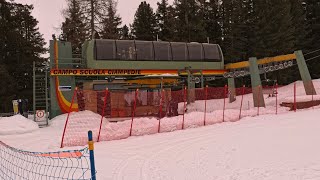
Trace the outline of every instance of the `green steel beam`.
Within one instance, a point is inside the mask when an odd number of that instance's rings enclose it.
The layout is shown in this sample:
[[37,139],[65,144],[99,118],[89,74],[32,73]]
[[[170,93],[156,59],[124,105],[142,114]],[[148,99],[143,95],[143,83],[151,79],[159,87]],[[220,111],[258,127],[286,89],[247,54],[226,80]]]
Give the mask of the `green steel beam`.
[[295,54],[297,58],[297,62],[299,70],[304,86],[306,94],[307,95],[316,95],[316,92],[310,75],[305,59],[301,50],[297,51],[295,51]]
[[254,107],[265,107],[265,104],[262,90],[261,81],[258,65],[257,60],[257,58],[253,57],[249,59],[249,64],[250,64],[249,68],[250,70],[252,87],[253,95]]

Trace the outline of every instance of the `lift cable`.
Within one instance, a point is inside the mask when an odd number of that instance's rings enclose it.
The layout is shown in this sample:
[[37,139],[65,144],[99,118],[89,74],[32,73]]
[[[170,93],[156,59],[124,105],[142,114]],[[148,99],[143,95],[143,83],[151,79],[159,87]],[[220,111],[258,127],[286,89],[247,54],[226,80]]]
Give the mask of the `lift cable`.
[[320,51],[320,49],[318,49],[304,54],[305,55],[313,54],[314,53]]

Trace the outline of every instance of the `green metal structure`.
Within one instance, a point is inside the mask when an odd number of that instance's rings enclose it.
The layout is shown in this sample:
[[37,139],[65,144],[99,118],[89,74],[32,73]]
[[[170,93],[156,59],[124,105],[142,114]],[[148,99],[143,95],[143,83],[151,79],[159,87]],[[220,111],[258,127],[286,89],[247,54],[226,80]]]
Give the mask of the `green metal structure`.
[[254,57],[249,59],[250,67],[251,80],[252,88],[253,93],[254,107],[265,107],[265,104],[262,90],[260,74],[259,68],[257,62],[257,58]]
[[[224,61],[222,52],[220,46],[215,44],[187,43],[164,42],[150,41],[136,41],[95,39],[83,42],[81,58],[75,58],[72,53],[71,43],[54,40],[50,41],[50,70],[70,70],[72,71],[76,69],[89,70],[107,69],[122,72],[130,70],[143,71],[150,75],[158,75],[160,79],[165,73],[178,72],[177,77],[185,77],[188,90],[188,103],[195,101],[195,77],[201,77],[201,86],[204,86],[204,77],[208,76],[208,71],[219,72],[224,69]],[[50,76],[50,95],[51,99],[50,106],[50,114],[51,118],[69,111],[70,103],[76,83],[96,80],[103,80],[111,84],[117,78],[122,78],[128,80],[141,79],[149,75],[133,75],[129,76],[123,75],[110,75],[100,76],[78,76],[72,75]],[[203,70],[207,70],[207,75],[203,73]],[[70,109],[77,109],[76,105]],[[113,88],[119,89],[119,85]],[[110,90],[112,86],[107,85]],[[66,90],[65,87],[71,87]],[[63,92],[60,88],[64,88]],[[128,87],[121,87],[125,89]]]
[[49,87],[48,80],[48,69],[46,65],[36,66],[36,64],[34,61],[33,66],[33,120],[39,124],[39,126],[45,126],[49,125],[49,102],[50,100],[48,92]]
[[308,69],[305,59],[301,50],[299,51],[295,51],[296,58],[300,74],[301,77],[305,88],[306,95],[316,95],[316,92],[313,84],[312,81],[309,70]]

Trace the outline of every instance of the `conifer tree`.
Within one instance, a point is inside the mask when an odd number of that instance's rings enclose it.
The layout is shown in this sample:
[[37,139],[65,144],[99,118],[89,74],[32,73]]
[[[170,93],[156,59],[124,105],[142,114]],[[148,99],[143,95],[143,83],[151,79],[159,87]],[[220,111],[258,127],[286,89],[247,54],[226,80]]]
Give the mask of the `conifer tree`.
[[175,13],[173,8],[172,6],[168,4],[168,0],[162,0],[162,1],[157,3],[158,6],[156,14],[158,34],[160,40],[165,41],[173,41],[175,37],[174,37],[176,33],[176,28],[175,24],[176,24],[174,13]]
[[311,48],[314,49],[318,49],[320,45],[320,4],[318,0],[305,0],[304,3],[306,3],[306,17],[311,30],[309,37],[311,37],[311,44],[312,44]]
[[4,82],[5,82],[9,85],[3,88],[7,89],[0,92],[0,112],[2,111],[9,112],[12,108],[12,104],[11,100],[15,98],[28,98],[31,103],[32,95],[32,68],[33,60],[40,64],[46,60],[40,56],[47,51],[44,47],[45,43],[42,37],[37,26],[38,22],[31,14],[34,6],[28,5],[24,5],[17,3],[1,0],[0,7],[0,43],[1,47],[0,54],[0,61],[1,65],[0,70],[0,76],[5,78]]
[[80,2],[82,1],[78,0],[67,0],[68,4],[68,8],[65,11],[65,20],[62,24],[62,32],[63,36],[66,40],[72,44],[73,53],[81,53],[81,48],[82,44],[85,40],[89,38],[89,35],[88,30],[86,27],[86,25],[83,20],[84,18],[84,14],[82,11]]
[[206,36],[209,38],[209,42],[212,43],[221,44],[222,38],[222,29],[220,24],[219,23],[221,22],[221,18],[219,16],[219,10],[218,12],[219,5],[219,1],[217,0],[210,0],[208,1],[202,1],[202,8],[204,19],[204,23],[206,34]]
[[130,31],[128,26],[126,25],[125,25],[121,28],[120,35],[120,39],[125,40],[131,39],[130,38]]
[[156,38],[156,18],[152,8],[151,8],[150,4],[146,3],[146,1],[143,1],[139,6],[135,14],[134,23],[133,21],[132,28],[132,33],[137,40],[149,40],[147,41],[155,40]]
[[178,28],[177,29],[177,38],[179,41],[192,42],[194,41],[199,42],[206,42],[206,34],[205,27],[203,19],[204,17],[200,10],[200,4],[198,0],[175,0],[174,3],[176,14],[177,19],[176,23]]
[[107,0],[107,14],[102,19],[102,28],[101,35],[103,39],[118,39],[120,38],[120,34],[121,28],[118,27],[122,24],[120,16],[117,13],[117,3],[113,0]]

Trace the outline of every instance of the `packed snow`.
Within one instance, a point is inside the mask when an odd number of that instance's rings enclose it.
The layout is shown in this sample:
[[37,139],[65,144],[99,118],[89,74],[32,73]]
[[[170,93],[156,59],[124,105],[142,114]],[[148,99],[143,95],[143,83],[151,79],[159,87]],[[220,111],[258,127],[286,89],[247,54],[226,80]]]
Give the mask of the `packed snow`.
[[0,117],[0,135],[1,135],[22,134],[27,133],[34,131],[38,129],[38,124],[31,120],[24,117],[25,116],[18,115],[14,115],[16,116],[8,117]]
[[[320,114],[320,107],[311,108],[307,110],[299,110],[295,112],[289,112],[287,108],[279,108],[279,114],[275,116],[275,98],[266,98],[266,107],[259,110],[260,116],[257,116],[257,109],[252,107],[252,94],[244,95],[242,118],[239,122],[240,105],[241,98],[237,97],[237,101],[231,104],[227,102],[224,121],[230,121],[222,123],[222,111],[223,100],[211,100],[207,102],[206,127],[203,127],[204,114],[203,103],[199,101],[188,107],[188,111],[185,115],[185,130],[180,130],[182,126],[182,116],[161,119],[161,133],[157,135],[159,120],[155,118],[135,118],[133,126],[132,137],[129,136],[131,121],[111,123],[104,118],[101,137],[103,141],[95,144],[95,150],[97,174],[97,179],[128,179],[133,180],[166,179],[199,179],[204,180],[208,179],[223,180],[227,179],[242,180],[268,180],[279,179],[284,180],[307,179],[316,180],[320,179],[320,156],[317,155],[320,150],[320,146],[316,144],[320,139],[319,132],[320,122],[318,118]],[[10,145],[21,149],[33,151],[56,151],[62,149],[59,148],[66,115],[61,115],[52,120],[49,127],[37,129],[31,133],[21,134],[0,134],[0,140]],[[87,121],[81,121],[80,127],[90,128],[95,127],[92,131],[97,132],[101,117],[89,111],[72,113],[70,117],[70,125],[72,125],[72,117],[83,117]],[[278,105],[293,96],[293,84],[279,88]],[[297,96],[307,100],[310,96],[306,96],[301,82],[297,82]],[[314,81],[316,89],[320,90],[320,81]],[[75,129],[70,132],[77,136],[79,130]],[[67,147],[63,149],[78,149],[83,147]],[[20,121],[13,124],[20,127]],[[2,129],[7,124],[1,124],[0,129]],[[95,139],[98,136],[94,133]]]

